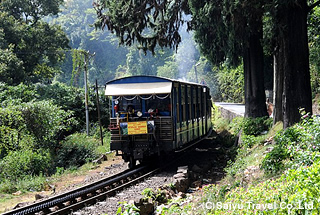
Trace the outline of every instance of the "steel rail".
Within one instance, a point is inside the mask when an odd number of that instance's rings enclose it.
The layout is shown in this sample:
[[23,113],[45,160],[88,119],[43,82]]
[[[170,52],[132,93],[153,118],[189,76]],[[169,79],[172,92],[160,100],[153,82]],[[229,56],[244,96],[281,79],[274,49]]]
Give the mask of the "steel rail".
[[71,212],[82,208],[88,205],[92,205],[98,202],[98,201],[102,201],[106,199],[106,197],[110,196],[118,191],[122,190],[127,187],[128,187],[133,184],[137,183],[148,177],[149,177],[159,171],[159,168],[157,168],[142,175],[134,179],[133,179],[126,183],[120,185],[110,190],[106,190],[106,191],[95,196],[84,200],[69,206],[53,212],[48,214],[50,215],[54,215],[67,214]]
[[[62,213],[58,213],[59,210],[64,211],[63,208],[69,208],[68,210],[72,209],[72,205],[81,205],[81,200],[84,202],[82,205],[92,203],[92,199],[96,197],[100,200],[102,195],[106,196],[108,194],[101,194],[102,192],[105,193],[107,188],[110,189],[108,193],[115,192],[119,190],[123,187],[120,183],[131,177],[141,178],[143,176],[135,176],[135,175],[148,170],[148,166],[140,166],[133,170],[127,170],[123,172],[119,173],[108,178],[102,179],[92,183],[75,189],[69,192],[63,193],[33,204],[10,211],[4,213],[1,215],[22,215],[35,214],[41,212],[47,214],[66,214],[66,212]],[[59,208],[56,213],[50,209],[55,207]],[[134,183],[129,181],[124,184],[129,184]],[[132,181],[137,181],[137,179],[132,179]],[[153,174],[148,172],[147,175]],[[112,186],[118,186],[115,188]],[[157,171],[154,170],[150,172]],[[76,208],[79,209],[79,207]]]

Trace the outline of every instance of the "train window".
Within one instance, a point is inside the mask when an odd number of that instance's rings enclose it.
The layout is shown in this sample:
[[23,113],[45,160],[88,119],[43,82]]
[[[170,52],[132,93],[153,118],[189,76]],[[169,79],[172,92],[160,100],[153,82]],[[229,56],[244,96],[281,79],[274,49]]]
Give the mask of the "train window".
[[147,100],[145,100],[146,104],[146,112],[154,112],[159,115],[162,116],[170,116],[171,114],[171,109],[170,94],[157,94],[159,95],[155,95],[151,96],[151,98]]
[[135,112],[141,110],[141,100],[136,96],[127,96],[125,97],[121,97],[123,98],[119,100],[118,109],[121,112],[127,112],[129,108],[133,109]]
[[181,104],[185,104],[185,99],[186,101],[185,94],[185,86],[183,85],[181,85]]
[[188,117],[187,121],[188,120],[192,119],[192,109],[191,105],[192,107],[191,94],[191,87],[188,87],[187,91],[188,101]]
[[177,113],[176,111],[177,122],[180,122],[180,100],[182,100],[178,98],[180,98],[179,95],[179,91],[177,87],[176,90],[176,109]]
[[182,99],[181,105],[182,117],[182,121],[186,121],[186,88],[183,84],[181,87],[181,101]]
[[195,106],[196,102],[196,87],[192,87],[192,102],[191,100],[192,106],[192,116],[191,114],[192,119],[195,119],[196,117],[196,104]]
[[198,118],[201,117],[202,113],[202,111],[201,106],[202,108],[201,101],[202,103],[201,98],[201,88],[197,88],[198,96],[198,109],[197,107],[198,111]]

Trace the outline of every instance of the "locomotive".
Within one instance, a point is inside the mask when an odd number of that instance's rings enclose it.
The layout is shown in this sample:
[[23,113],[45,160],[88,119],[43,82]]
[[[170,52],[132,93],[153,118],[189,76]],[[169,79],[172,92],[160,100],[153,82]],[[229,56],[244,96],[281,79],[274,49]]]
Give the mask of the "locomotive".
[[212,103],[210,93],[210,89],[206,86],[199,84],[186,82],[165,78],[153,76],[130,76],[106,82],[105,95],[110,97],[110,124],[108,127],[111,133],[110,149],[116,151],[116,155],[121,156],[125,162],[129,162],[129,168],[133,168],[136,164],[137,159],[141,163],[149,160],[150,158],[160,156],[163,152],[164,154],[178,151],[191,144],[204,138],[211,130],[211,115]]

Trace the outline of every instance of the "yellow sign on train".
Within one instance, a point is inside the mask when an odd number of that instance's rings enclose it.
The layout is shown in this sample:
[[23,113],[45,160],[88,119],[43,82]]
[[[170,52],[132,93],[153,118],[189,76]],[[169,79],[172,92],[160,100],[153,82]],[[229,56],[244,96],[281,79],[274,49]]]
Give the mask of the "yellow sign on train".
[[148,133],[147,124],[147,122],[145,121],[139,121],[135,122],[128,122],[128,132],[129,136],[131,134],[144,134]]

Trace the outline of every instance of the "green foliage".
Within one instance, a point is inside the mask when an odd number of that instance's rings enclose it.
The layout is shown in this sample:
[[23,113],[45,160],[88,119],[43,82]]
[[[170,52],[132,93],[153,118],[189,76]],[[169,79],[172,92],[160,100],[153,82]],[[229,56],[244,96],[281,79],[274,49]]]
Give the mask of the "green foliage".
[[141,194],[146,198],[144,199],[148,199],[149,198],[156,202],[161,203],[165,203],[167,201],[166,197],[165,192],[160,189],[158,189],[155,191],[151,188],[147,188],[143,190]]
[[180,18],[182,15],[182,11],[180,11],[182,5],[187,9],[187,4],[175,4],[165,1],[163,2],[147,1],[143,3],[133,1],[129,2],[124,0],[119,1],[104,1],[102,5],[101,2],[94,2],[93,5],[96,11],[98,18],[95,24],[95,27],[104,29],[106,27],[113,32],[119,37],[119,43],[130,46],[134,44],[135,42],[139,44],[144,51],[150,50],[154,53],[155,48],[157,44],[161,47],[174,47],[176,48],[181,41],[181,37],[178,32],[179,28],[183,22]]
[[234,69],[230,68],[225,64],[219,68],[216,74],[219,87],[219,93],[221,93],[221,97],[222,101],[228,102],[243,103],[244,101],[244,78],[242,65]]
[[146,198],[149,198],[154,199],[155,197],[155,193],[152,188],[145,188],[142,192],[141,194]]
[[129,204],[126,202],[120,202],[123,206],[118,208],[117,212],[115,213],[118,215],[137,215],[141,214],[139,212],[140,210],[133,204]]
[[26,23],[30,22],[35,23],[40,19],[45,16],[52,15],[57,15],[59,11],[59,7],[63,2],[63,0],[45,0],[31,1],[17,0],[15,1],[5,0],[1,2],[1,9],[10,13],[15,19],[20,20]]
[[53,148],[51,145],[55,146],[54,142],[59,139],[60,135],[65,131],[67,131],[72,128],[72,127],[75,122],[71,112],[67,112],[55,105],[50,101],[40,101],[38,102],[32,102],[26,103],[20,107],[21,111],[26,127],[27,131],[34,136],[39,144],[38,148],[39,147],[49,148]]
[[57,153],[56,162],[56,166],[60,167],[64,167],[65,169],[71,167],[78,167],[97,158],[98,154],[96,153],[95,148],[99,143],[100,142],[90,136],[89,138],[86,134],[76,133],[67,137],[66,140],[60,142],[59,147]]
[[[1,80],[9,84],[16,85],[20,84],[22,82],[29,82],[46,81],[54,76],[57,72],[57,67],[64,57],[64,51],[62,50],[68,49],[68,40],[62,30],[59,26],[51,25],[40,20],[42,16],[50,14],[55,14],[59,11],[55,9],[47,8],[52,6],[52,4],[43,4],[44,2],[30,6],[28,2],[23,3],[19,1],[1,1],[0,16],[0,27],[1,25],[0,44],[0,68]],[[56,1],[50,2],[57,5],[54,5],[59,8],[59,4],[63,2],[60,0]],[[9,8],[16,6],[16,4],[20,5],[15,8]]]
[[[239,187],[228,190],[225,195],[221,197],[220,193],[225,193],[225,187],[221,187],[218,185],[212,185],[206,188],[204,192],[204,197],[202,200],[202,205],[198,206],[201,212],[198,210],[199,213],[204,214],[281,214],[319,214],[319,206],[318,197],[320,193],[319,189],[320,183],[319,177],[320,163],[316,162],[310,167],[301,166],[295,169],[292,169],[281,176],[281,178],[275,180],[270,179],[260,183],[249,185],[247,188]],[[206,202],[216,203],[220,202],[222,206],[214,205],[217,207],[206,208],[205,205]],[[229,208],[234,204],[235,208]],[[238,205],[243,207],[237,207]]]
[[242,142],[244,147],[248,148],[252,148],[256,143],[257,142],[255,136],[251,135],[243,135],[241,136]]
[[25,74],[23,72],[23,67],[22,63],[23,63],[17,56],[14,52],[14,47],[13,45],[9,45],[7,49],[2,49],[0,44],[0,77],[1,81],[11,84],[17,83],[19,80],[23,80],[25,78]]
[[3,107],[4,107],[8,104],[13,104],[16,100],[16,104],[19,104],[24,102],[28,102],[38,98],[39,96],[37,92],[35,90],[33,85],[31,86],[26,85],[21,83],[21,84],[15,86],[11,86],[3,83],[4,84],[0,84],[0,99],[2,106]]
[[287,157],[288,159],[288,154],[287,149],[280,145],[276,145],[271,152],[266,155],[261,164],[261,170],[262,168],[265,172],[266,173],[270,174],[273,173],[277,173],[284,170],[284,166],[283,159],[284,161]]
[[9,105],[4,108],[0,108],[0,121],[2,122],[0,128],[0,153],[2,148],[9,148],[13,149],[27,140],[31,140],[28,144],[36,149],[43,148],[55,149],[55,143],[61,136],[65,132],[72,128],[76,122],[72,116],[71,112],[67,112],[55,105],[50,101],[39,101],[35,102],[23,103],[19,105]]
[[176,63],[172,61],[167,61],[163,66],[159,66],[157,69],[157,76],[164,77],[168,78],[177,79],[178,73],[178,69]]
[[15,181],[19,179],[23,178],[27,176],[35,176],[39,175],[45,171],[50,167],[51,163],[51,158],[50,153],[43,150],[34,151],[30,149],[24,149],[17,151],[10,151],[7,156],[3,158],[0,162],[0,179],[2,180],[6,179],[11,181]]
[[313,96],[314,97],[316,96],[315,95],[320,93],[320,63],[319,59],[320,47],[320,32],[318,27],[320,23],[320,9],[319,7],[315,7],[308,17],[308,29],[310,56],[310,62],[311,84]]
[[[126,57],[127,74],[130,75],[149,75],[156,76],[158,72],[159,67],[163,66],[172,71],[166,71],[168,75],[174,72],[176,73],[174,74],[177,78],[177,66],[175,61],[175,57],[173,55],[173,50],[167,48],[163,49],[157,48],[155,51],[154,55],[149,55],[151,54],[146,55],[141,52],[143,51],[136,49],[138,48],[134,46],[132,47],[128,47],[129,51],[129,52]],[[162,77],[166,77],[170,78],[169,76],[164,76]]]
[[226,168],[225,169],[225,170],[229,176],[233,177],[243,171],[246,167],[246,157],[249,152],[248,148],[246,147],[242,147],[244,148],[239,148],[236,150],[236,154],[234,156],[234,160],[229,160]]
[[245,118],[243,122],[242,129],[243,127],[243,133],[247,135],[252,135],[256,136],[260,134],[265,131],[267,131],[271,128],[272,124],[273,123],[272,118],[266,117],[259,117],[257,118]]
[[315,161],[319,159],[320,155],[319,149],[320,149],[319,141],[320,135],[320,119],[315,116],[309,118],[307,114],[302,116],[303,119],[300,123],[288,128],[285,130],[277,134],[274,139],[276,144],[273,150],[266,155],[261,166],[267,173],[273,173],[283,169],[284,168],[295,168],[301,166],[308,166],[312,165]]
[[47,177],[41,174],[38,176],[26,176],[16,181],[12,181],[8,179],[1,180],[0,185],[0,192],[3,193],[12,193],[18,191],[26,192],[43,191],[47,187],[48,181]]
[[220,111],[218,106],[216,106],[213,102],[213,110],[212,108],[213,117],[212,119],[214,127],[215,127],[214,130],[218,131],[222,131],[227,129],[229,124],[228,120],[222,117],[221,116],[221,111]]
[[228,129],[232,134],[236,134],[237,135],[239,133],[243,126],[243,121],[246,119],[243,117],[235,117],[231,122],[229,125]]

